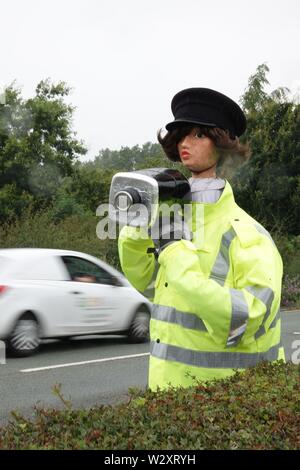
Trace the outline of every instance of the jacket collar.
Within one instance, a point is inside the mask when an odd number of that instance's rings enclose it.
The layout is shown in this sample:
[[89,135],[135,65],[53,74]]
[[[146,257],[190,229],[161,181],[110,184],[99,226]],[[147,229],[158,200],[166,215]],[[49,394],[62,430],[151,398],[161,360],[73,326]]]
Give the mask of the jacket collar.
[[195,241],[201,242],[201,250],[209,252],[212,250],[211,243],[207,238],[205,231],[205,228],[212,223],[220,223],[222,219],[226,219],[230,218],[230,214],[236,205],[232,189],[228,181],[227,180],[224,189],[219,199],[216,203],[208,203],[192,202],[192,230],[194,234]]
[[221,218],[228,216],[228,212],[232,210],[236,204],[231,186],[227,180],[224,189],[220,197],[217,202],[213,203],[208,203],[192,202],[193,215],[195,210],[203,213],[204,225],[205,225]]

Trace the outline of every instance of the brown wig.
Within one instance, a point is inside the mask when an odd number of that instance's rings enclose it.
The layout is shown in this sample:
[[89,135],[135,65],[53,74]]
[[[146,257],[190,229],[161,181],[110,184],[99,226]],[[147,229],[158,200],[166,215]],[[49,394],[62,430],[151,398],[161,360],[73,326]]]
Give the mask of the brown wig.
[[157,137],[167,157],[174,162],[181,161],[178,151],[178,143],[195,128],[201,133],[212,140],[218,152],[219,156],[217,167],[218,176],[225,176],[229,168],[231,169],[247,161],[250,156],[250,149],[248,144],[242,144],[237,137],[231,136],[227,130],[215,127],[204,127],[191,124],[179,126],[172,130],[167,132],[163,137],[162,132],[162,128],[158,133]]

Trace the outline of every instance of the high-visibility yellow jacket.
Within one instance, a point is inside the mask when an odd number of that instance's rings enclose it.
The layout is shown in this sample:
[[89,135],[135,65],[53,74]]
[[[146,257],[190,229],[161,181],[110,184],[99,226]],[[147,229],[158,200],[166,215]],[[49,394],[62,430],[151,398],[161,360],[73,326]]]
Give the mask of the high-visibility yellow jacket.
[[[190,386],[196,380],[209,380],[229,376],[237,369],[241,370],[265,360],[272,361],[285,358],[281,340],[280,304],[282,275],[282,259],[269,233],[256,221],[236,204],[230,185],[227,181],[219,201],[213,204],[192,203],[192,221],[193,241],[182,240],[176,241],[164,249],[158,258],[159,268],[155,283],[155,294],[150,326],[151,351],[149,369],[149,387],[153,390],[170,386]],[[155,271],[155,255],[147,253],[147,249],[154,246],[153,241],[138,228],[124,226],[119,235],[119,254],[122,268],[128,279],[137,290],[144,291],[150,282]],[[194,212],[200,208],[203,212],[203,223],[201,227],[195,225]]]

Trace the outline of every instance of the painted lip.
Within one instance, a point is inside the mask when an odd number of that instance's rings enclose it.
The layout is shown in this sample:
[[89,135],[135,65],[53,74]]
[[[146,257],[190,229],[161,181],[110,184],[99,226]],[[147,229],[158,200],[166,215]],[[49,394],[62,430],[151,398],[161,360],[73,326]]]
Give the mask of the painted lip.
[[186,151],[182,151],[181,153],[181,157],[184,159],[189,157],[190,155],[190,153]]

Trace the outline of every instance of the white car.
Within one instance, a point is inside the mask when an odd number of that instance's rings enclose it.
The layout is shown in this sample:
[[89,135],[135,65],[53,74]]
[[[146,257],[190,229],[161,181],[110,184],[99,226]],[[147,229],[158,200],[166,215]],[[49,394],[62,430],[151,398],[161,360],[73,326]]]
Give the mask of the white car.
[[135,342],[147,341],[149,337],[149,327],[151,304],[148,300],[132,287],[123,275],[103,261],[84,253],[64,250],[46,249],[17,248],[17,249],[0,249],[0,339],[5,340],[10,351],[17,356],[27,356],[37,351],[41,339],[67,337],[105,333],[126,334]]

